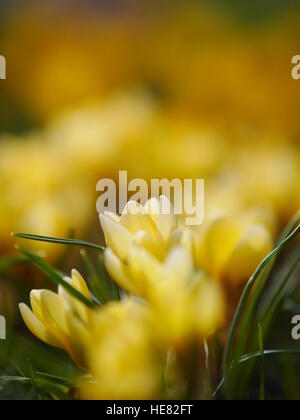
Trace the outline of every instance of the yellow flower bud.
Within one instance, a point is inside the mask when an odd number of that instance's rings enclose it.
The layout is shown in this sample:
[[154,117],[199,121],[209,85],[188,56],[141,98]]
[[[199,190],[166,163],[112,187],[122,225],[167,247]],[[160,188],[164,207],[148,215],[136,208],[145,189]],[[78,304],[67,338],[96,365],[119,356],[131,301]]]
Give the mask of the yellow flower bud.
[[[23,303],[19,304],[20,311],[24,321],[29,330],[38,338],[42,341],[50,345],[60,348],[65,349],[79,366],[84,366],[83,348],[83,344],[89,334],[88,327],[90,320],[90,311],[85,305],[74,298],[60,285],[57,294],[48,290],[32,290],[30,294],[31,309]],[[76,270],[72,270],[72,278],[65,278],[72,286],[86,297],[91,300],[91,297],[86,284],[84,280]]]

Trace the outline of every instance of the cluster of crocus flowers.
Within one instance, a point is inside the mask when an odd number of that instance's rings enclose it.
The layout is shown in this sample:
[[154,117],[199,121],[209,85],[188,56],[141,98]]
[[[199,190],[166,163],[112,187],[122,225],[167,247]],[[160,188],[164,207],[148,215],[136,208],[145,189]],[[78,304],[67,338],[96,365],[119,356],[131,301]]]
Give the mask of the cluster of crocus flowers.
[[[123,288],[131,293],[145,298],[153,309],[157,322],[157,328],[163,339],[171,345],[180,347],[190,339],[198,336],[202,338],[215,330],[220,325],[224,309],[222,295],[220,288],[204,271],[195,267],[193,256],[193,242],[191,232],[180,227],[180,223],[173,211],[167,197],[162,196],[158,199],[153,197],[142,206],[130,200],[120,217],[110,213],[106,213],[100,216],[101,223],[108,247],[105,251],[105,264],[109,273]],[[170,208],[170,213],[164,212],[163,208]]]
[[[176,378],[176,370],[182,380],[184,376],[182,361],[192,348],[200,354],[206,341],[225,325],[225,301],[223,289],[223,276],[235,282],[244,280],[271,248],[272,240],[267,228],[269,219],[264,212],[254,211],[234,221],[220,218],[210,222],[200,236],[198,228],[186,228],[174,213],[172,205],[166,196],[152,198],[143,205],[129,200],[121,216],[110,213],[101,214],[100,219],[107,245],[104,254],[104,261],[108,272],[112,278],[123,290],[120,300],[109,302],[100,307],[86,307],[60,285],[58,294],[45,290],[30,292],[32,311],[24,304],[20,305],[21,313],[26,324],[33,334],[46,343],[66,350],[72,358],[86,373],[79,383],[79,394],[82,398],[95,399],[133,399],[156,398],[167,395],[164,384],[168,370]],[[70,285],[91,301],[92,297],[84,280],[77,271],[73,269],[71,278],[66,278]],[[167,363],[170,354],[174,355],[171,365]]]

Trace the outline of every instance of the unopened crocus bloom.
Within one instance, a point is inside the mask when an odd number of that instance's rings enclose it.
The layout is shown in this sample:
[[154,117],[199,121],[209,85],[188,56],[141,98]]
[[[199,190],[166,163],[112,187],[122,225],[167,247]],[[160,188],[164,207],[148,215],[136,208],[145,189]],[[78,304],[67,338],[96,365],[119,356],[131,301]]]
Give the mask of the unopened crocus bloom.
[[[28,306],[23,303],[19,305],[22,317],[26,325],[33,334],[42,341],[50,345],[66,350],[75,362],[80,366],[84,366],[84,360],[82,346],[87,338],[91,312],[85,305],[72,296],[60,285],[58,289],[58,294],[48,290],[32,290],[30,296],[32,311]],[[72,270],[72,278],[65,278],[72,286],[88,299],[91,300],[91,296],[83,278],[76,270]]]
[[149,311],[146,305],[132,299],[126,299],[120,302],[111,302],[93,313],[90,339],[87,345],[87,352],[88,368],[92,376],[81,383],[80,392],[82,398],[87,399],[151,399],[156,398],[161,390],[161,382],[162,374],[159,353],[154,342]]

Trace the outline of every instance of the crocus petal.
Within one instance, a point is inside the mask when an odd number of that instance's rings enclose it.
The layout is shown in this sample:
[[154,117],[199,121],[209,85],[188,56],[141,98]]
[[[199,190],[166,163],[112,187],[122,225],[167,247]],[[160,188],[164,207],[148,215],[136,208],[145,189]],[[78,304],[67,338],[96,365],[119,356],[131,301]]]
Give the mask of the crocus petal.
[[160,203],[158,199],[154,197],[152,197],[145,203],[144,207],[145,211],[149,214],[153,221],[154,221],[155,225],[157,225],[157,217],[159,213],[160,209]]
[[45,343],[59,348],[63,348],[63,346],[49,333],[47,329],[35,315],[26,304],[20,303],[19,307],[22,317],[28,329],[38,338]]
[[242,281],[249,279],[259,264],[271,251],[273,247],[273,241],[271,235],[267,229],[263,226],[254,226],[248,229],[236,246],[226,263],[224,270],[224,275],[228,277],[232,281],[236,283]]
[[218,276],[223,270],[224,265],[232,253],[243,232],[239,224],[231,220],[224,218],[213,220],[211,223],[204,238],[204,248],[206,256],[204,263],[213,273],[214,275]]
[[202,279],[197,284],[193,294],[192,293],[193,316],[193,320],[196,324],[196,328],[201,335],[205,337],[215,332],[216,328],[223,322],[224,311],[225,307],[224,298],[220,286],[215,282],[206,279]]
[[43,321],[43,316],[41,304],[41,294],[42,290],[32,290],[30,293],[30,301],[33,313],[42,323]]
[[157,217],[157,225],[158,235],[166,242],[167,242],[172,231],[173,230],[177,228],[177,224],[176,217],[173,212],[173,207],[168,198],[164,196],[160,196],[160,208],[159,213]]
[[165,263],[163,267],[163,276],[162,281],[165,279],[171,281],[175,279],[184,284],[188,287],[188,281],[193,279],[194,267],[193,261],[191,256],[181,247],[177,247],[172,249],[169,253]]
[[123,288],[128,291],[135,293],[135,290],[131,280],[127,272],[127,269],[125,265],[114,253],[111,249],[107,248],[104,253],[104,260],[105,266],[108,272],[113,279]]
[[88,288],[86,283],[84,279],[79,272],[75,269],[73,269],[71,273],[72,285],[73,287],[88,299],[91,300],[91,296]]
[[105,237],[106,245],[114,251],[122,260],[126,260],[128,254],[128,250],[131,244],[133,239],[133,235],[124,227],[121,224],[117,223],[105,214],[100,214],[100,221]]
[[52,335],[66,346],[67,338],[69,330],[66,317],[64,301],[56,294],[50,291],[46,290],[41,292],[41,301],[44,319],[45,325],[49,330]]
[[188,229],[182,230],[176,229],[172,231],[172,232],[169,239],[167,248],[170,249],[179,246],[185,249],[187,253],[194,256],[194,251],[192,234]]
[[121,216],[120,222],[122,226],[123,226],[130,232],[134,235],[140,231],[146,231],[150,235],[155,238],[156,236],[156,227],[150,215],[146,211],[143,206],[138,203],[134,201],[129,201],[126,205]]
[[135,282],[135,287],[141,295],[145,297],[147,293],[149,287],[159,281],[162,275],[162,266],[160,262],[147,251],[142,248],[134,245],[131,249],[128,260],[133,279]]
[[136,245],[144,248],[158,259],[163,259],[165,255],[165,250],[161,243],[152,238],[147,232],[143,231],[138,231],[134,237],[134,244]]
[[[74,297],[61,285],[59,285],[58,292],[58,296],[64,301],[66,310],[69,309],[74,313],[74,316],[79,317],[82,321],[87,323],[89,319],[89,308],[84,304]],[[75,276],[72,270],[72,278],[68,277],[64,277],[64,280],[84,295],[91,301],[91,297],[85,282],[78,272],[75,270],[76,273]],[[77,273],[81,277],[76,280]]]

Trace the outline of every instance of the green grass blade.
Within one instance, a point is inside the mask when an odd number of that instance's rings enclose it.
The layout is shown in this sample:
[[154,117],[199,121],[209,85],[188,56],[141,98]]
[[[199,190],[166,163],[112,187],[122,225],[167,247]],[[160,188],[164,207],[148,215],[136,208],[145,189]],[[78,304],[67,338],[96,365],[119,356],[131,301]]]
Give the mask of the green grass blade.
[[[260,349],[259,351],[249,353],[244,355],[240,357],[236,360],[232,361],[228,367],[229,370],[235,367],[236,365],[243,364],[253,361],[262,357],[262,353]],[[282,356],[280,355],[289,356],[300,356],[300,349],[280,349],[278,350],[264,350],[263,353],[265,359],[265,357],[274,356]],[[213,394],[212,398],[215,399],[220,392],[221,392],[224,387],[225,383],[225,377],[223,377],[217,387]]]
[[272,299],[267,306],[265,311],[261,316],[261,321],[267,331],[269,330],[272,323],[272,320],[276,311],[279,306],[283,296],[283,293],[293,274],[295,273],[299,266],[300,262],[300,255],[296,260],[291,266],[277,290]]
[[[234,356],[236,358],[241,354],[243,354],[246,348],[246,340],[250,330],[250,325],[254,317],[255,310],[257,309],[258,303],[260,299],[266,284],[268,281],[277,260],[277,255],[275,255],[269,263],[268,266],[260,276],[259,281],[255,282],[257,283],[253,293],[252,299],[248,302],[242,321],[241,319],[240,332],[236,344],[236,350]],[[288,237],[298,224],[300,220],[300,212],[299,210],[289,222],[279,237],[277,244],[278,245]]]
[[[282,355],[300,355],[300,349],[281,349],[277,350],[264,350],[263,355],[264,353],[264,357]],[[260,350],[258,351],[249,353],[242,356],[238,359],[236,361],[232,362],[230,366],[233,366],[233,364],[243,364],[251,361],[257,359],[261,358],[261,352]]]
[[262,327],[260,323],[259,322],[258,327],[259,344],[260,356],[260,400],[265,400],[265,377],[264,358],[264,353],[263,334]]
[[[236,337],[232,358],[237,360],[240,355],[245,353],[248,345],[250,351],[254,351],[257,345],[257,334],[252,325],[262,297],[266,284],[269,284],[270,278],[273,273],[279,254],[276,254],[271,260],[266,268],[260,275],[255,284],[251,293],[251,297],[248,301],[239,324],[239,333]],[[228,383],[229,390],[236,383],[238,383],[238,389],[242,396],[242,389],[246,386],[246,382],[249,380],[252,368],[249,363],[241,378],[239,371],[232,371],[230,375],[230,380]],[[295,228],[299,222],[300,216],[300,211],[299,210],[295,216],[289,222],[279,237],[277,244],[280,244]],[[269,302],[265,301],[260,308],[260,314],[257,320],[262,322],[265,337],[268,332],[268,328],[266,322],[263,322],[262,317],[266,310],[270,301],[269,297]],[[279,279],[279,283],[281,283],[280,273],[276,273]],[[253,335],[254,332],[254,335],[251,339],[251,334]]]
[[278,242],[277,240],[277,245],[279,244],[296,228],[300,221],[300,210],[298,210],[298,211],[291,219],[288,223],[279,237]]
[[87,254],[85,250],[80,250],[80,254],[87,269],[89,273],[89,285],[94,296],[98,299],[100,303],[104,304],[111,299],[107,283],[106,282],[106,278],[102,278],[98,273],[95,267],[90,259]]
[[0,376],[0,383],[6,384],[11,382],[28,383],[32,383],[32,379],[31,378],[15,376]]
[[109,289],[111,290],[112,287],[111,295],[111,299],[114,300],[121,300],[119,287],[115,281],[110,277],[105,267],[103,254],[99,254],[98,257],[98,262],[101,278],[104,278]]
[[17,246],[17,248],[21,253],[27,257],[46,275],[54,282],[54,284],[63,286],[68,292],[83,303],[89,307],[94,307],[94,303],[88,299],[77,290],[71,286],[68,282],[66,282],[60,274],[49,265],[45,261],[45,260],[38,256],[23,248]]
[[65,245],[74,246],[86,247],[96,249],[102,251],[104,250],[104,247],[97,244],[92,243],[80,240],[63,238],[59,238],[44,236],[36,235],[21,233],[12,233],[12,237],[13,236],[17,238],[30,240],[49,243]]
[[232,351],[233,342],[236,331],[250,294],[253,287],[259,277],[263,271],[268,265],[272,261],[273,257],[278,255],[289,243],[297,237],[300,231],[300,225],[287,237],[264,259],[248,282],[245,288],[240,301],[236,312],[234,316],[232,324],[230,329],[229,336],[225,350],[223,362],[223,368],[225,373],[230,362]]

